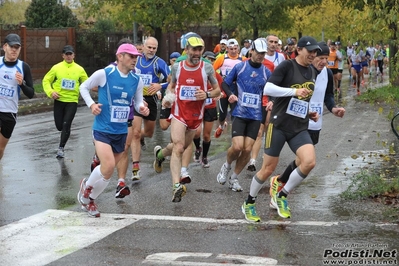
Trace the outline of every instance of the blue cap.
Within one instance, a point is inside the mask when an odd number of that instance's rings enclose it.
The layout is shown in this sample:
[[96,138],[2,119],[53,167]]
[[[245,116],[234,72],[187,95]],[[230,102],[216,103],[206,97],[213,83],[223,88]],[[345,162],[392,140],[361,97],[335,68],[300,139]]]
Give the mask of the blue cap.
[[177,52],[174,52],[170,54],[169,58],[172,59],[177,58],[181,56],[181,54]]

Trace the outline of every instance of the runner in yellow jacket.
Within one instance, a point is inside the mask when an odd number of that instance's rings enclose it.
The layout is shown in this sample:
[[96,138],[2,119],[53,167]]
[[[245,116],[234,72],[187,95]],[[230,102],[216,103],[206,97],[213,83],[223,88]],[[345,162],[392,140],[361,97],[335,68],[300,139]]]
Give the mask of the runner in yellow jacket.
[[54,119],[57,130],[61,132],[60,141],[56,156],[59,159],[64,158],[64,148],[69,138],[71,129],[71,125],[76,113],[79,96],[79,87],[88,77],[86,71],[81,66],[74,62],[75,55],[73,47],[67,44],[63,49],[62,53],[63,61],[53,66],[50,70],[44,77],[42,82],[43,88],[48,97],[54,99]]

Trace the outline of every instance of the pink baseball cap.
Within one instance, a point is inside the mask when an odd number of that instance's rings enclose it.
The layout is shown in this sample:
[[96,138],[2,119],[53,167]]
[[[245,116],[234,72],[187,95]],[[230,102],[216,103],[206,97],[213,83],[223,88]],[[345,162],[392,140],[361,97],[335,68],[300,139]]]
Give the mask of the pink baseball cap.
[[141,54],[140,54],[135,46],[131,44],[126,43],[121,45],[120,45],[116,53],[116,55],[123,53],[127,53],[132,55],[141,56],[143,55]]

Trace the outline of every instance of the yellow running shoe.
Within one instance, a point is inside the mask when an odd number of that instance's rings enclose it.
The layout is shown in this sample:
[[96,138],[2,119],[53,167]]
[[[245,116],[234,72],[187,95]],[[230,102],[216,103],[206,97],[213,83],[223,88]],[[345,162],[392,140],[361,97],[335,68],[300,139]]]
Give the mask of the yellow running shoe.
[[269,193],[272,199],[282,188],[283,188],[285,184],[277,180],[279,176],[280,175],[277,175],[270,178],[270,188]]
[[285,218],[290,218],[291,216],[290,209],[288,206],[287,200],[285,196],[283,196],[280,198],[276,195],[273,199],[275,203],[276,201],[277,206],[277,210],[280,217]]
[[244,200],[244,202],[241,208],[244,215],[245,215],[245,219],[252,222],[260,222],[261,220],[259,216],[257,214],[255,206],[255,203],[251,204],[247,204]]

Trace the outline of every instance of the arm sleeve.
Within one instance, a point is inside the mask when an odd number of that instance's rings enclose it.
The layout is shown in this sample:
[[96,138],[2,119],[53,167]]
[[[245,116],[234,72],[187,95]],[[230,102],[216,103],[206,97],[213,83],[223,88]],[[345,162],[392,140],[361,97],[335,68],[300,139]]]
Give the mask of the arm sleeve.
[[144,84],[141,78],[139,78],[139,81],[134,98],[134,107],[137,112],[139,112],[141,106],[144,106],[143,99],[143,92]]
[[106,74],[104,69],[100,69],[95,72],[85,81],[80,85],[80,93],[86,104],[90,109],[91,105],[95,103],[91,96],[89,91],[93,88],[98,86],[102,87],[105,85],[106,81]]
[[264,88],[263,94],[266,95],[273,97],[291,97],[296,95],[295,93],[295,89],[291,88],[283,87],[278,86],[270,82],[267,82]]
[[233,94],[231,90],[230,89],[229,85],[225,82],[222,82],[222,88],[225,93],[228,99],[232,94]]
[[24,78],[23,76],[24,81],[22,85],[20,85],[20,87],[22,91],[29,99],[33,98],[33,97],[35,93],[33,86],[33,80],[30,67],[27,63],[23,62],[23,66]]

